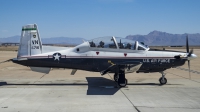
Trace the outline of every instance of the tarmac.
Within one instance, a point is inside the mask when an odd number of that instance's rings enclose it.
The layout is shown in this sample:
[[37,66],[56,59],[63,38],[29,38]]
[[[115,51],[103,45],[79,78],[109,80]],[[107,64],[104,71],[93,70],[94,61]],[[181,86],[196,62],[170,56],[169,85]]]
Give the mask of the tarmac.
[[[128,84],[126,88],[119,88],[113,80],[113,74],[102,76],[98,73],[78,70],[75,75],[70,75],[71,71],[70,69],[52,69],[49,74],[44,74],[31,71],[28,67],[15,64],[11,62],[1,63],[0,66],[0,112],[123,112],[187,112],[200,112],[200,49],[194,49],[194,53],[199,57],[196,59],[191,61],[191,80],[189,77],[189,73],[187,63],[183,66],[176,68],[172,68],[165,71],[168,82],[166,85],[160,85],[158,80],[162,75],[159,73],[135,73],[127,74]],[[0,62],[16,57],[17,52],[11,51],[0,51]]]

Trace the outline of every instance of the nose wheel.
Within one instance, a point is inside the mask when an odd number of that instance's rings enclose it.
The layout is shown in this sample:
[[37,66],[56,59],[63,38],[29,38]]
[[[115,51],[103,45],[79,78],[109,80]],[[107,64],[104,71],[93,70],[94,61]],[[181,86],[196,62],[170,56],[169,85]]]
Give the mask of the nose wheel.
[[167,79],[165,77],[163,80],[162,76],[159,80],[160,84],[163,85],[167,83]]
[[160,72],[162,75],[163,76],[159,78],[159,81],[161,85],[163,85],[167,83],[167,79],[165,77],[166,74],[164,72]]

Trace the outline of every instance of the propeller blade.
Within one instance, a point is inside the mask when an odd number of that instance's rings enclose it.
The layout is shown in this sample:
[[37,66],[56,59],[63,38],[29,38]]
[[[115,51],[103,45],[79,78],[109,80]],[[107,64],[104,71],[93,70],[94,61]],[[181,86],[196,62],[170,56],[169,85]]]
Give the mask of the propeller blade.
[[189,77],[191,80],[190,68],[190,60],[188,60],[188,64],[189,72]]
[[191,49],[188,55],[189,58],[193,52],[193,49]]
[[189,49],[188,40],[188,34],[186,37],[186,49],[187,53],[189,53]]

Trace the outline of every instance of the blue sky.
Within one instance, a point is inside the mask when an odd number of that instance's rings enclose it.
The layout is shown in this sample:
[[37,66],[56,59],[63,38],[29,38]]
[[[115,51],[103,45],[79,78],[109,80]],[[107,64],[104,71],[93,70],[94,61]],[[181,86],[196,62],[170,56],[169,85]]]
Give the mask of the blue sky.
[[200,33],[200,0],[0,0],[0,38],[2,38],[21,34],[21,28],[23,25],[35,23],[37,24],[42,38],[55,37],[63,36],[66,37],[82,37],[88,39],[99,37],[108,36],[113,36],[124,37],[128,35],[133,34],[131,35],[140,34],[144,35],[154,30],[156,30],[175,34],[190,33]]

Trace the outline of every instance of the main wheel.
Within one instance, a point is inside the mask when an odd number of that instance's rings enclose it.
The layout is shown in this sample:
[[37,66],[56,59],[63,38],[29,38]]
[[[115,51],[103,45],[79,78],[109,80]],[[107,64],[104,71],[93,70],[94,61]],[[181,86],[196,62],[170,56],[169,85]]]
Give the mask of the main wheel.
[[167,79],[165,77],[163,81],[162,76],[159,80],[160,84],[162,85],[167,83]]
[[125,87],[126,86],[128,82],[126,78],[125,81],[125,83],[124,84],[120,84],[118,81],[118,85],[121,87]]
[[114,74],[114,78],[115,82],[118,82],[119,76],[118,74]]

